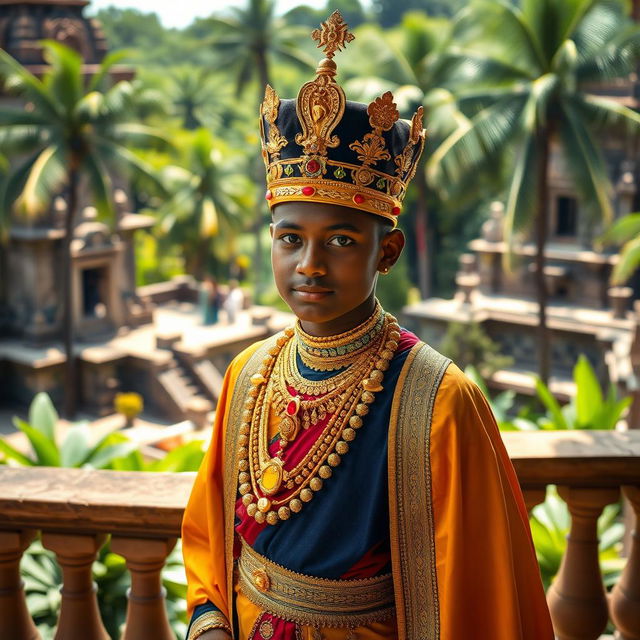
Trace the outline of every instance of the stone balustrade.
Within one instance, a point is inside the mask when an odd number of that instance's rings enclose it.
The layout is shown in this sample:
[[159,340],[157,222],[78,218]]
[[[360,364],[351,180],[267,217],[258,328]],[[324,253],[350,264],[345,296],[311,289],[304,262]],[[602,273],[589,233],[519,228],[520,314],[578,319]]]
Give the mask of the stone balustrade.
[[[63,574],[62,597],[56,640],[108,640],[99,612],[90,569],[99,549],[110,534],[112,551],[125,557],[132,581],[123,640],[167,640],[174,639],[167,620],[160,571],[180,532],[180,521],[195,474],[139,473],[42,468],[0,468],[0,639],[5,640],[38,640],[38,635],[27,609],[18,567],[23,553],[39,531],[44,546],[55,553]],[[614,623],[619,640],[640,640],[640,537],[634,533],[629,539],[628,558],[621,579],[608,596],[604,589],[598,563],[597,519],[606,505],[618,501],[622,491],[636,520],[640,509],[640,432],[516,432],[502,434],[516,469],[529,509],[544,500],[546,486],[555,483],[571,514],[571,529],[560,571],[547,595],[558,640],[598,640],[610,619]]]

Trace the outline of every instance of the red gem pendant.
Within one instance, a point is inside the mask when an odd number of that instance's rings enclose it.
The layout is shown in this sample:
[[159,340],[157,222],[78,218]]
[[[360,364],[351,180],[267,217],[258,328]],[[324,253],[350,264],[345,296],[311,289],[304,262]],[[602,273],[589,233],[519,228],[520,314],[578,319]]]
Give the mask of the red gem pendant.
[[287,404],[286,411],[289,416],[294,416],[298,413],[300,406],[300,398],[296,396]]

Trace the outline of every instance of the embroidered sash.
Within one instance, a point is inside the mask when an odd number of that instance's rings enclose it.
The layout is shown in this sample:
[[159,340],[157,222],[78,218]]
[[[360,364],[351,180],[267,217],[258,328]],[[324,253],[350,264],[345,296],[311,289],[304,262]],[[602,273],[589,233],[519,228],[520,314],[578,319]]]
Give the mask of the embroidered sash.
[[439,607],[436,575],[434,529],[431,487],[430,440],[432,412],[438,388],[450,360],[446,358],[424,343],[419,343],[412,348],[403,366],[394,394],[389,427],[388,469],[389,489],[390,535],[398,634],[399,640],[437,640],[439,636]]

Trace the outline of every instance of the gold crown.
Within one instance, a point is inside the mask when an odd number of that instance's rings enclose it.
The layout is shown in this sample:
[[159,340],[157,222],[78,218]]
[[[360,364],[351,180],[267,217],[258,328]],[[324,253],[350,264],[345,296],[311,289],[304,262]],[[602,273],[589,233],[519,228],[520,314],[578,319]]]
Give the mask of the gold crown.
[[401,120],[391,92],[386,92],[368,105],[346,101],[344,92],[335,79],[337,67],[333,56],[354,39],[340,13],[336,11],[310,35],[327,56],[318,64],[315,79],[304,84],[300,89],[296,100],[281,100],[273,89],[267,85],[260,112],[260,126],[263,157],[267,171],[267,187],[266,198],[270,207],[285,201],[310,201],[344,205],[384,217],[396,225],[408,184],[413,177],[424,145],[423,108],[419,107],[410,122]]

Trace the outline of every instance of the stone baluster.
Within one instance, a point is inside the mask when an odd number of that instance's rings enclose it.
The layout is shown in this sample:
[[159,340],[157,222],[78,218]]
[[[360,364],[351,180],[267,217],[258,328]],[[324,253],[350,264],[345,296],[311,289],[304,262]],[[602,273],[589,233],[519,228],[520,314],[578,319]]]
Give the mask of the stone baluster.
[[55,553],[63,574],[62,599],[59,620],[55,640],[110,640],[101,619],[96,596],[96,588],[92,576],[92,566],[98,551],[106,539],[106,535],[84,535],[43,532],[42,537],[43,546]]
[[137,640],[141,638],[152,638],[156,640],[176,640],[168,621],[165,605],[165,591],[161,582],[161,574],[166,558],[176,543],[176,539],[147,539],[113,536],[111,543],[112,551],[125,557],[131,576],[131,584],[125,630],[121,640]]
[[524,499],[527,510],[530,513],[535,506],[545,501],[546,495],[546,488],[544,489],[523,489],[523,495]]
[[29,531],[0,531],[0,637],[4,640],[39,640],[40,636],[37,631],[27,609],[23,585],[20,575],[20,561],[23,553],[35,536],[35,532]]
[[571,527],[566,550],[557,576],[547,593],[547,597],[556,636],[560,640],[597,640],[605,629],[608,619],[608,611],[607,602],[599,566],[597,524],[598,519],[605,506],[616,501],[619,497],[619,491],[615,489],[594,489],[561,487],[557,490],[567,504],[571,515]]
[[627,562],[619,581],[612,591],[610,599],[611,617],[618,631],[617,640],[640,640],[640,533],[637,526],[640,521],[640,487],[623,487],[623,492],[631,504],[635,513],[636,522],[631,538],[631,542]]

